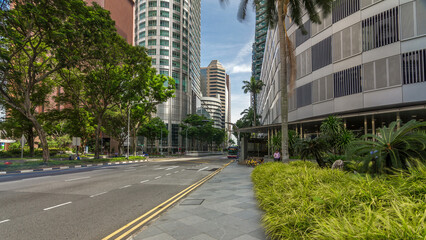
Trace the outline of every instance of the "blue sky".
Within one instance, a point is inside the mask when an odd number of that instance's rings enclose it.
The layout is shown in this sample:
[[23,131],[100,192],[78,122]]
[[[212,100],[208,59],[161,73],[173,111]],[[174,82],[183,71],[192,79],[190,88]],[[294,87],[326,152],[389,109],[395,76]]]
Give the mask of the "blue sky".
[[255,20],[255,13],[250,6],[249,13],[246,21],[240,23],[237,19],[237,13],[240,0],[228,0],[228,4],[222,6],[218,0],[201,0],[201,67],[206,67],[213,60],[219,60],[225,68],[226,72],[230,75],[231,85],[231,121],[236,122],[240,117],[242,111],[250,106],[249,94],[244,94],[242,90],[242,81],[251,79],[251,58],[252,44],[254,40]]

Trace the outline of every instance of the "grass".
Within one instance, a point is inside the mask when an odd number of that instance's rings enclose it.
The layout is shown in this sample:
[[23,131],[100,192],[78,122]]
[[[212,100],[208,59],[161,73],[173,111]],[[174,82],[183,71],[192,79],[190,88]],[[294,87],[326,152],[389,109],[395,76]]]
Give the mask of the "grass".
[[[70,160],[51,160],[46,164],[41,160],[31,161],[17,162],[19,161],[13,162],[10,166],[0,162],[0,171],[13,171],[31,169],[38,169],[48,167],[62,166],[73,165],[79,165],[99,163],[126,161],[126,157],[114,157],[116,158],[96,159],[92,159]],[[144,160],[146,157],[138,156],[130,156],[128,160]]]
[[318,169],[316,163],[297,161],[289,164],[275,163],[265,163],[255,168],[252,174],[256,195],[260,206],[265,212],[262,220],[267,232],[272,239],[426,239],[425,221],[426,217],[426,166],[414,171],[409,174],[399,174],[392,176],[373,178],[367,175],[354,174],[330,169]]

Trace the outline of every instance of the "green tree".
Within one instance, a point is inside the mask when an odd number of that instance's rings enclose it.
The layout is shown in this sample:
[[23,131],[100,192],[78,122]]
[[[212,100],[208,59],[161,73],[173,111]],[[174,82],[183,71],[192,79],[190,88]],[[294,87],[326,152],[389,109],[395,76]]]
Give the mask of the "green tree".
[[[258,80],[257,80],[253,77],[251,77],[250,81],[243,81],[244,84],[242,88],[244,91],[244,93],[248,93],[249,92],[251,93],[252,103],[253,108],[255,113],[257,114],[257,94],[259,94],[262,88],[265,84],[262,81]],[[253,114],[253,126],[256,126],[257,120],[256,118],[255,120],[255,114]]]
[[196,114],[190,114],[181,122],[183,122],[180,126],[182,130],[180,131],[181,136],[185,137],[187,136],[192,139],[192,146],[195,146],[195,142],[196,140],[202,143],[212,142],[213,125],[213,121],[209,120],[205,116],[201,116]]
[[366,172],[368,171],[372,173],[384,173],[388,170],[393,169],[400,169],[407,170],[409,167],[416,166],[418,160],[419,161],[425,163],[426,161],[426,134],[424,130],[426,126],[426,122],[416,122],[415,120],[411,120],[398,129],[398,122],[392,122],[389,126],[379,129],[377,134],[368,134],[361,137],[361,139],[367,139],[365,140],[358,140],[352,142],[348,151],[348,157],[357,159],[357,157],[361,157],[362,163],[362,170]]
[[326,167],[325,161],[323,160],[323,156],[324,150],[326,146],[326,143],[323,138],[316,138],[314,139],[307,139],[302,141],[298,143],[297,147],[298,151],[300,154],[302,159],[308,159],[312,157],[314,157],[320,167],[322,168]]
[[139,135],[146,137],[148,141],[148,145],[151,146],[151,153],[152,151],[152,146],[154,145],[154,141],[160,139],[160,135],[163,134],[163,136],[167,136],[169,132],[165,123],[158,117],[156,117],[151,119],[146,123],[142,125],[138,132]]
[[349,130],[345,128],[341,119],[335,116],[328,116],[322,123],[320,127],[321,133],[321,137],[325,138],[327,145],[330,149],[333,154],[342,154],[346,148],[349,143],[354,140],[354,134]]
[[[289,0],[265,0],[264,4],[266,13],[266,20],[270,28],[277,26],[279,36],[280,48],[280,67],[281,71],[279,76],[281,89],[281,108],[282,130],[282,157],[283,161],[289,161],[288,144],[288,92],[287,87],[289,82],[290,84],[290,90],[294,84],[296,75],[296,68],[293,44],[288,36],[285,22],[285,18],[288,16],[295,24],[301,28],[303,33],[307,33],[303,27],[302,16],[303,18],[302,7],[306,10],[312,23],[321,23],[321,19],[316,9],[322,10],[323,17],[327,16],[331,11],[332,4],[334,0],[303,0],[299,1]],[[246,11],[249,0],[242,0],[240,6],[238,13],[238,18],[243,21],[246,17]],[[290,65],[290,81],[287,78],[287,58]],[[255,7],[259,9],[261,1],[259,0],[253,0],[252,2]],[[219,0],[223,2],[227,0]]]
[[213,128],[212,131],[212,140],[215,144],[218,149],[223,142],[224,144],[226,133],[224,129]]
[[0,31],[0,60],[0,101],[8,108],[12,108],[18,111],[32,123],[40,139],[43,150],[43,158],[46,163],[49,159],[49,150],[45,132],[38,119],[38,112],[35,108],[42,105],[48,110],[47,97],[52,92],[55,81],[55,73],[64,68],[74,65],[82,52],[80,44],[83,41],[77,41],[86,26],[79,13],[86,8],[85,3],[80,0],[11,0],[12,9],[0,10],[0,20],[1,24]]

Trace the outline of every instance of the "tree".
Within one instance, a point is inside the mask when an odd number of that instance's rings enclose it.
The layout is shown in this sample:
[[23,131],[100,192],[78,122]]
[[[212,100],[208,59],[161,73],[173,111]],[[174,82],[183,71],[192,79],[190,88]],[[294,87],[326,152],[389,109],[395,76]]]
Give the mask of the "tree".
[[354,138],[353,133],[345,128],[340,118],[333,116],[328,116],[322,123],[320,127],[321,133],[321,137],[325,138],[325,140],[330,149],[333,154],[342,154],[346,147]]
[[426,122],[416,122],[415,120],[411,120],[398,129],[398,121],[393,122],[387,127],[380,128],[377,134],[368,134],[361,137],[362,140],[353,141],[350,146],[348,153],[348,157],[361,157],[362,163],[362,170],[371,172],[372,173],[384,173],[388,170],[393,169],[398,169],[407,170],[409,167],[416,166],[417,162],[418,161],[426,163],[426,134],[424,130],[426,126]]
[[[253,126],[254,117],[254,113],[253,108],[250,107],[239,114],[243,116],[234,124],[239,128],[239,129]],[[250,133],[241,133],[239,138],[243,137],[247,138],[250,137]],[[261,116],[257,115],[257,120],[256,120],[258,124],[260,123],[259,119],[260,117]],[[234,132],[235,137],[238,138],[238,134]]]
[[81,53],[80,45],[81,41],[77,41],[85,25],[79,23],[81,19],[79,13],[86,7],[84,2],[80,0],[11,0],[12,9],[0,10],[0,26],[0,60],[0,101],[8,108],[12,108],[18,111],[32,123],[40,139],[43,150],[43,158],[46,163],[49,159],[49,152],[46,134],[39,121],[36,107],[41,106],[40,101],[48,110],[47,98],[52,92],[55,82],[55,73],[62,69],[74,65]]
[[224,129],[213,128],[212,139],[212,140],[216,145],[218,147],[223,143],[225,139],[226,133]]
[[[288,35],[285,20],[289,12],[289,17],[306,35],[306,31],[303,27],[302,16],[302,7],[306,10],[312,23],[321,23],[321,19],[316,9],[322,10],[323,17],[326,17],[331,11],[332,4],[334,0],[303,0],[299,1],[289,0],[266,0],[264,4],[266,13],[266,21],[271,28],[277,24],[280,44],[280,66],[281,70],[279,75],[281,90],[281,109],[282,131],[282,157],[283,161],[289,161],[288,146],[288,83],[290,83],[290,90],[291,90],[295,80],[296,74],[296,67],[293,45]],[[242,0],[238,13],[238,18],[243,21],[246,17],[246,11],[249,0]],[[257,8],[261,7],[260,4],[261,0],[253,0],[252,3]],[[287,63],[290,63],[290,81],[287,80]],[[223,2],[227,0],[219,0]]]
[[[249,92],[251,93],[252,101],[254,112],[255,113],[257,114],[257,94],[260,93],[260,92],[262,88],[265,84],[262,81],[258,80],[257,80],[253,77],[251,77],[250,81],[243,81],[244,84],[242,88],[244,91],[244,93],[248,93]],[[256,126],[257,120],[256,118],[255,120],[255,114],[253,114],[253,126]]]
[[212,141],[213,127],[213,121],[208,119],[204,116],[202,114],[202,116],[195,114],[190,114],[181,122],[183,122],[180,126],[182,130],[181,133],[180,131],[181,136],[185,137],[187,136],[192,139],[192,144],[194,147],[195,143],[195,140],[198,140],[200,143],[205,142],[210,142]]
[[309,139],[299,142],[297,147],[302,159],[308,159],[312,156],[314,157],[320,167],[322,168],[326,167],[326,165],[323,159],[322,155],[324,151],[326,144],[323,138],[316,138],[314,139]]
[[[166,137],[168,134],[168,130],[165,123],[159,117],[155,117],[155,118],[150,119],[147,123],[143,124],[141,128],[139,129],[138,134],[147,138],[148,142],[148,145],[153,146],[155,140],[159,139],[161,134],[165,135]],[[152,153],[152,148],[151,151]]]

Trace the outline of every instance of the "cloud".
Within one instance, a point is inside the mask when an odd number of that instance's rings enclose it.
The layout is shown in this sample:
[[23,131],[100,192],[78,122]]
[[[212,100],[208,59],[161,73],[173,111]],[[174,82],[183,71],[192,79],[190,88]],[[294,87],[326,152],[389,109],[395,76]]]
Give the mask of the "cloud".
[[254,40],[254,36],[250,36],[249,41],[244,44],[244,45],[239,51],[235,58],[229,63],[224,64],[226,70],[228,68],[228,72],[232,74],[232,73],[251,72],[251,64],[252,56],[251,58],[252,50],[252,45]]
[[248,94],[231,94],[231,122],[235,123],[237,120],[241,118],[240,112],[241,113],[242,112],[250,106],[250,95]]
[[244,73],[251,72],[251,64],[240,64],[242,65],[237,65],[232,68],[231,71],[228,72],[231,74],[240,73]]

